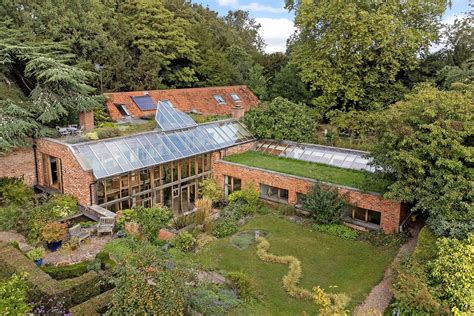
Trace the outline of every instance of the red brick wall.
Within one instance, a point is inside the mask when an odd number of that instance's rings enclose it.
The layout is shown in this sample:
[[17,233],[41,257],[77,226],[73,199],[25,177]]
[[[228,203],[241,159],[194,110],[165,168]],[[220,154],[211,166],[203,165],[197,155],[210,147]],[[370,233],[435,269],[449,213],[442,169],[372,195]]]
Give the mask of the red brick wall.
[[212,158],[213,162],[221,159],[227,156],[239,153],[245,152],[253,148],[255,145],[257,141],[255,140],[256,141],[251,141],[247,143],[225,149],[219,151],[213,152]]
[[15,150],[3,156],[0,156],[0,177],[12,177],[23,178],[25,183],[30,186],[33,186],[35,182],[35,174],[34,153],[32,147],[27,147]]
[[[289,204],[296,204],[296,193],[299,192],[305,194],[308,192],[314,182],[314,180],[284,174],[240,165],[219,160],[213,162],[213,175],[219,185],[223,187],[225,175],[241,178],[243,187],[253,184],[257,185],[264,184],[280,188],[287,189],[289,193]],[[376,211],[381,212],[381,227],[384,232],[389,233],[397,232],[400,221],[401,204],[397,202],[385,199],[378,195],[374,195],[342,187],[338,187],[341,194],[348,194],[349,203],[354,206]]]
[[87,112],[80,112],[79,115],[79,125],[82,126],[85,131],[89,131],[93,129],[94,129],[94,113],[91,111]]
[[92,171],[84,170],[76,159],[68,146],[52,139],[41,139],[37,141],[38,184],[45,185],[42,154],[46,154],[53,157],[59,158],[61,161],[62,169],[63,193],[72,195],[76,197],[81,205],[85,206],[90,205],[90,185],[94,180]]

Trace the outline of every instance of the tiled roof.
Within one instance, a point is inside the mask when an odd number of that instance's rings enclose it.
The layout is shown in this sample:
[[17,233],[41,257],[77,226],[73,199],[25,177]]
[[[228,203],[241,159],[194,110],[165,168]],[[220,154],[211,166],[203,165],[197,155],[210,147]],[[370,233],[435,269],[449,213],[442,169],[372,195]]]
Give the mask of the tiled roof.
[[[132,116],[137,117],[152,116],[155,114],[155,110],[145,111],[141,111],[132,99],[131,96],[142,96],[147,94],[154,99],[157,103],[161,100],[170,100],[173,105],[178,109],[185,112],[196,111],[206,115],[221,114],[231,114],[231,109],[236,105],[240,105],[247,110],[251,107],[256,106],[259,101],[258,99],[247,86],[243,85],[239,86],[212,87],[200,88],[192,88],[161,90],[135,91],[125,92],[105,93],[106,105],[112,119],[117,120],[123,118],[115,104],[122,104]],[[216,94],[224,98],[225,104],[219,104],[214,97]],[[241,101],[233,101],[231,94],[236,93]]]

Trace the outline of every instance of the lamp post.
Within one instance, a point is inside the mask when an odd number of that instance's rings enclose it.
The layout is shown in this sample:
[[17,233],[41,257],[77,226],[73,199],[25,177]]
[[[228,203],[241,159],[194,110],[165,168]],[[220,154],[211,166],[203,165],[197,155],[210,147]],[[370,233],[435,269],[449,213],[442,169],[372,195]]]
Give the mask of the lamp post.
[[100,63],[95,63],[95,68],[98,72],[99,70],[100,76],[100,90],[102,94],[103,92],[102,75],[102,70],[104,67],[105,66],[98,64]]

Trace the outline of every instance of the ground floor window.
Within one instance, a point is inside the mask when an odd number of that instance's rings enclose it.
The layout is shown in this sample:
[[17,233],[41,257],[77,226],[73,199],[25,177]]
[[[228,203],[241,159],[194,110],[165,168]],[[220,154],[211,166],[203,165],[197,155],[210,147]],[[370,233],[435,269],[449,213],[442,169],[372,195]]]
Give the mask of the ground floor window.
[[296,193],[297,201],[295,206],[300,208],[303,207],[304,204],[306,200],[307,196],[308,195],[298,192]]
[[272,200],[278,202],[287,204],[288,202],[289,193],[288,190],[271,186],[266,185],[264,184],[260,184],[260,197],[266,199]]
[[227,196],[232,193],[232,192],[241,190],[241,179],[239,178],[234,177],[225,175],[224,178],[224,192],[225,196]]
[[44,184],[45,186],[59,190],[63,189],[62,188],[61,159],[51,156],[44,154],[42,154],[43,173],[44,177]]
[[381,221],[381,213],[379,212],[366,209],[357,207],[352,207],[349,214],[348,215],[353,219],[373,224],[380,225]]

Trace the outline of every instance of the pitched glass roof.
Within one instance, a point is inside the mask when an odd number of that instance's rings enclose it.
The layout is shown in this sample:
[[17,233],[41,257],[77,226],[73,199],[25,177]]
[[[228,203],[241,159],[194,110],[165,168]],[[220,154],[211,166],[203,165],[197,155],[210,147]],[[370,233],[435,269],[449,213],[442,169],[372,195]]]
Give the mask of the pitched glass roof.
[[163,100],[159,102],[156,112],[155,118],[157,122],[160,129],[164,131],[184,128],[198,125],[190,116],[174,108],[169,100]]
[[134,102],[135,102],[141,111],[145,111],[154,110],[156,109],[156,104],[154,101],[150,96],[146,95],[144,96],[133,96],[131,97]]
[[263,140],[257,144],[256,149],[258,151],[273,155],[324,164],[342,168],[357,170],[364,170],[374,172],[375,168],[368,163],[370,163],[370,159],[366,157],[368,153],[362,151],[326,146],[311,144],[301,144],[292,142],[267,140]]
[[253,139],[253,137],[240,122],[233,120],[228,120],[199,125],[184,129],[169,131],[156,131],[129,136],[71,145],[73,152],[84,167],[92,169],[94,174],[97,179],[103,178],[159,164],[229,147]]

